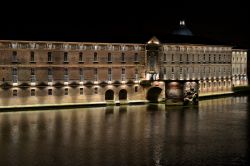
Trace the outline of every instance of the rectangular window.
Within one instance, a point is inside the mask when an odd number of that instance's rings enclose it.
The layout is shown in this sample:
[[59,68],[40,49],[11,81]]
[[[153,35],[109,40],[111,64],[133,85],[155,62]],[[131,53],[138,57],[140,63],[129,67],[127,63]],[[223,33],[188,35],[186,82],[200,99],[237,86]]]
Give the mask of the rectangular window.
[[164,76],[167,72],[166,71],[166,68],[164,68],[163,70]]
[[64,52],[64,62],[68,62],[68,52]]
[[139,72],[137,68],[135,70],[135,80],[137,81],[139,78]]
[[48,82],[52,82],[53,80],[53,75],[52,68],[48,68]]
[[36,89],[31,89],[30,94],[31,96],[35,96],[36,95],[35,90]]
[[182,67],[180,67],[180,74],[182,74]]
[[52,52],[48,52],[48,62],[52,62],[53,61],[52,58]]
[[83,88],[80,88],[80,95],[83,95]]
[[174,60],[174,54],[172,54],[172,58],[171,59],[173,60],[171,60],[173,64]]
[[112,73],[112,69],[110,67],[108,70],[108,74],[111,75]]
[[121,80],[124,81],[125,81],[125,68],[122,68],[121,75]]
[[164,54],[164,57],[163,61],[166,62],[167,60],[167,56],[168,55]]
[[64,82],[68,82],[69,78],[68,73],[68,69],[66,68],[64,68]]
[[135,53],[134,56],[134,62],[138,62],[138,53]]
[[94,70],[94,81],[97,81],[98,79],[98,69],[96,67]]
[[187,62],[189,62],[189,54],[187,54]]
[[94,52],[94,56],[93,60],[94,62],[98,62],[98,59],[97,52]]
[[83,62],[83,53],[81,52],[79,52],[79,62]]
[[13,96],[17,96],[17,90],[15,88],[13,91]]
[[31,68],[31,75],[35,75],[35,69],[33,68]]
[[17,51],[13,51],[12,54],[12,62],[17,62]]
[[125,62],[125,53],[122,53],[121,56],[121,62]]
[[83,82],[84,80],[84,73],[83,68],[80,68],[79,71],[80,78],[80,82]]
[[203,56],[203,61],[205,64],[205,53]]
[[112,69],[110,68],[108,68],[108,81],[111,81],[112,79]]
[[34,51],[31,51],[30,54],[30,62],[35,62],[35,56]]
[[180,54],[180,62],[182,62],[182,54]]
[[50,97],[53,93],[52,94],[52,89],[48,89],[48,94]]
[[13,68],[12,71],[12,81],[13,83],[17,83],[18,81],[17,68]]
[[125,74],[125,68],[122,68],[122,74]]
[[32,83],[36,82],[35,69],[33,68],[31,68],[31,81]]
[[68,95],[68,90],[69,92],[68,88],[65,88],[64,91],[64,95]]
[[13,68],[12,71],[12,75],[17,75],[17,68]]
[[108,53],[108,63],[112,63],[112,57],[111,53]]
[[52,68],[48,68],[48,75],[52,75]]
[[64,75],[68,75],[68,69],[66,68],[64,68]]

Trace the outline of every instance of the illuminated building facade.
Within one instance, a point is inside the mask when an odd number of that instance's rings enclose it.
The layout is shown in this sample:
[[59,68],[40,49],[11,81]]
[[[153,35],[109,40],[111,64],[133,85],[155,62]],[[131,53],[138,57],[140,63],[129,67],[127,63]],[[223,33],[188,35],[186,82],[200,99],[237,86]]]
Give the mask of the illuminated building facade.
[[202,40],[193,36],[192,32],[186,28],[185,22],[181,21],[179,29],[175,31],[173,36],[169,37],[166,41],[159,41],[155,36],[145,44],[131,43],[98,43],[76,42],[31,41],[0,41],[0,107],[27,106],[40,106],[89,104],[93,103],[95,104],[143,102],[150,100],[166,101],[166,93],[170,93],[166,85],[166,81],[171,83],[175,81],[185,81],[185,86],[191,86],[198,82],[199,86],[195,87],[197,92],[201,95],[223,94],[232,92],[232,86],[247,86],[247,54],[246,50],[238,49],[234,49],[230,46]]

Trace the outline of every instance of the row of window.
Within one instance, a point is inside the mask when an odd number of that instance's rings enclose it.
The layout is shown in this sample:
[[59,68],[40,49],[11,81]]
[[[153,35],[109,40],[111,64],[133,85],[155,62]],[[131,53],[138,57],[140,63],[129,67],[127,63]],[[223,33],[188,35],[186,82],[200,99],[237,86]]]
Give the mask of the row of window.
[[[212,72],[216,73],[216,71],[214,67],[213,69],[209,67],[208,68],[204,67],[202,71],[202,67],[201,69],[200,67],[201,70],[199,70],[203,73],[207,72],[206,71],[207,68],[208,70],[207,71],[208,73],[212,73]],[[221,73],[223,70],[224,74],[226,72],[226,68],[224,66],[223,68],[219,68],[218,72]],[[185,68],[187,69],[187,73],[191,70],[193,74],[195,72],[195,68],[193,67],[191,68]],[[179,69],[180,75],[183,71],[183,67],[179,67]],[[172,73],[176,72],[175,71],[175,69],[173,66],[171,69]],[[166,68],[163,69],[164,74],[168,73],[167,72]],[[231,72],[231,69],[228,69],[228,72]]]
[[[12,56],[12,62],[18,62],[17,56],[17,52],[15,51],[13,51]],[[30,62],[35,62],[35,55],[34,51],[31,51],[30,54]],[[97,52],[94,52],[93,58],[93,62],[96,63],[99,61],[99,60]],[[108,53],[107,57],[107,61],[108,63],[112,63],[113,57],[111,53]],[[53,62],[53,57],[52,52],[48,52],[48,62]],[[84,57],[82,52],[79,52],[79,62],[84,62]],[[64,59],[63,57],[64,62],[69,62],[68,56],[68,52],[64,52]],[[139,58],[138,53],[135,53],[134,56],[134,62],[139,62]],[[125,62],[125,53],[121,53],[121,62]]]
[[[17,68],[12,68],[12,75],[18,75],[18,71]],[[48,68],[48,75],[53,75],[53,71],[52,68]],[[31,68],[30,70],[30,74],[33,75],[35,75],[35,68]],[[64,75],[69,75],[68,68],[64,68]],[[84,72],[83,68],[80,68],[79,70],[79,74],[82,75],[84,75]],[[112,75],[112,68],[108,68],[107,73],[110,75]],[[126,70],[125,68],[121,68],[121,74],[126,74]],[[98,75],[96,74],[98,74],[98,69],[96,68],[94,68],[94,74]],[[135,69],[135,74],[138,74],[139,73],[138,69]]]
[[[30,96],[36,96],[36,89],[31,89],[30,92]],[[14,96],[18,96],[18,91],[19,90],[15,89],[12,91],[12,95]],[[47,94],[48,96],[52,96],[53,94],[53,89],[48,89]],[[69,88],[65,88],[64,90],[64,94],[65,96],[69,95]],[[84,94],[84,90],[85,89],[81,88],[79,90],[80,95],[83,95]],[[98,94],[98,89],[96,86],[94,89],[94,94]],[[135,86],[134,88],[134,92],[138,92],[138,86]]]
[[[12,71],[12,79],[13,83],[17,83],[18,81],[18,75],[17,68],[13,68]],[[36,82],[36,79],[35,68],[31,68],[30,72],[31,76],[31,82]],[[52,82],[53,80],[53,73],[52,68],[48,68],[48,82]],[[68,82],[69,80],[69,73],[68,68],[64,68],[64,82]],[[127,69],[123,68],[121,70],[121,81],[125,81],[126,79],[126,70]],[[83,82],[84,80],[84,72],[83,68],[81,68],[79,69],[80,81]],[[108,76],[108,81],[112,81],[112,68],[108,68],[107,72]],[[97,81],[98,79],[98,69],[96,68],[94,68],[94,80]],[[138,69],[135,69],[135,80],[139,81],[139,73]]]
[[[198,55],[198,60],[199,62],[203,60],[204,63],[209,62],[207,63],[216,62],[216,58],[217,56],[215,55],[213,56],[209,54],[208,57],[208,61],[206,61],[206,54],[204,54],[202,58],[202,55]],[[184,62],[182,61],[186,60],[186,62],[194,62],[195,60],[195,56],[193,53],[192,55],[186,54],[185,58],[184,55],[180,54],[179,57],[179,62]],[[218,58],[218,62],[226,62],[226,55],[222,56],[224,55],[219,55]],[[175,57],[174,59],[175,55],[173,53],[171,56],[171,62],[175,62]],[[167,59],[167,55],[165,54],[164,53],[163,61],[165,62],[169,61]],[[229,57],[227,61],[230,62],[231,62],[230,58]]]

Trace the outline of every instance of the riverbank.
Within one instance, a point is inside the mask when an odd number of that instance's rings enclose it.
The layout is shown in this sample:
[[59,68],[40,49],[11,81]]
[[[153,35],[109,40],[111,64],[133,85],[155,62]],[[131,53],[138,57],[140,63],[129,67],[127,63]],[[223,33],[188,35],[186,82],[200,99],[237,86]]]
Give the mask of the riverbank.
[[[39,110],[45,110],[58,109],[77,108],[99,107],[102,107],[116,105],[135,105],[146,104],[150,102],[147,100],[141,100],[129,101],[125,100],[123,101],[115,101],[99,102],[79,103],[73,103],[53,104],[48,104],[38,105],[40,104],[34,105],[27,105],[7,106],[0,106],[0,112],[19,111]],[[199,96],[199,100],[204,100],[216,98],[229,97],[227,96],[242,95],[249,94],[250,92],[250,86],[247,86],[243,87],[234,87],[232,92],[216,93],[209,93],[203,94]]]

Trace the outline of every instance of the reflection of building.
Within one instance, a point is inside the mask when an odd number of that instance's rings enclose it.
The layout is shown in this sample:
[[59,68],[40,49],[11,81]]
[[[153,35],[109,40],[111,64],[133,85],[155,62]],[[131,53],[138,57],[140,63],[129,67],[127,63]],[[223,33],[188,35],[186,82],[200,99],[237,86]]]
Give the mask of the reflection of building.
[[[185,88],[189,87],[193,84],[195,79],[199,81],[199,95],[215,93],[226,93],[232,91],[232,85],[236,86],[247,85],[246,65],[247,61],[247,55],[246,50],[238,49],[234,49],[230,46],[213,41],[194,36],[190,30],[185,26],[185,22],[181,21],[180,26],[173,34],[168,36],[164,40],[159,40],[155,37],[151,38],[147,44],[117,43],[97,43],[75,42],[33,41],[0,41],[0,74],[1,78],[0,83],[0,106],[27,105],[40,105],[86,103],[95,102],[120,102],[139,101],[154,98],[164,101],[165,95],[165,85],[164,81],[178,80],[187,82]],[[154,92],[151,87],[157,87]],[[150,97],[148,95],[155,94]],[[144,81],[151,80],[151,82]]]

